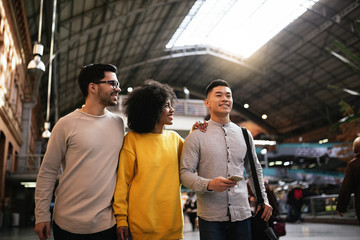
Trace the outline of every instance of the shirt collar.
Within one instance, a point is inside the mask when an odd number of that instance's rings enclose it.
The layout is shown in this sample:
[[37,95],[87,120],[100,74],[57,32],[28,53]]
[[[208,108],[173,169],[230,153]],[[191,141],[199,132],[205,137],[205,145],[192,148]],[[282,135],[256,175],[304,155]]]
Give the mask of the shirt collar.
[[220,127],[229,127],[231,123],[231,121],[227,122],[229,123],[223,124],[219,123],[211,119],[210,119],[208,123],[208,124]]

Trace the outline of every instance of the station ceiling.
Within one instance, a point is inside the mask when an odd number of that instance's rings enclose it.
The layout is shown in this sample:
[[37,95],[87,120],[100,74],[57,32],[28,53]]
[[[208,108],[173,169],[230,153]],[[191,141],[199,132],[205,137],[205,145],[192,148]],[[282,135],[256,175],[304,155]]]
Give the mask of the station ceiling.
[[[166,50],[165,46],[193,5],[195,1],[183,0],[127,0],[121,1],[107,0],[58,0],[54,51],[56,55],[53,67],[54,72],[51,108],[51,120],[53,121],[85,103],[77,85],[77,77],[81,66],[98,62],[114,64],[118,69],[118,78],[125,95],[127,87],[133,87],[150,78],[167,84],[180,91],[185,86],[189,89],[193,97],[204,98],[204,90],[210,81],[220,78],[228,81],[232,88],[234,101],[234,109],[246,120],[251,120],[264,129],[267,134],[277,139],[284,139],[299,136],[313,130],[337,123],[343,117],[339,104],[342,99],[358,110],[360,105],[360,96],[343,91],[344,88],[359,92],[360,88],[359,74],[330,53],[329,48],[340,54],[340,50],[333,44],[336,39],[360,56],[360,39],[355,30],[354,22],[360,18],[360,2],[351,0],[321,0],[296,20],[286,27],[248,59],[233,56],[217,48],[202,45]],[[25,0],[24,4],[32,43],[38,40],[40,0]],[[52,14],[52,1],[44,1],[43,23],[41,42],[45,47],[44,62],[49,60]],[[45,117],[48,76],[46,71],[40,82],[41,99]],[[262,120],[262,114],[267,114],[268,118]],[[249,104],[250,108],[243,108],[244,103]],[[325,132],[318,138],[327,138]],[[236,31],[237,22],[232,28]],[[332,88],[328,85],[334,86],[339,89]]]

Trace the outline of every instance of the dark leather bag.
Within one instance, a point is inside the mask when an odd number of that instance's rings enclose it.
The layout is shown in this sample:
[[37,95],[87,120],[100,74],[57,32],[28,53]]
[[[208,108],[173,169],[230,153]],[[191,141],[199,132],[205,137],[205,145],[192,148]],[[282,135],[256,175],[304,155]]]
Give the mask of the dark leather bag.
[[256,170],[255,168],[254,159],[251,152],[251,149],[249,141],[249,137],[246,129],[242,128],[243,133],[247,147],[247,157],[250,164],[255,190],[257,198],[257,204],[263,207],[257,212],[257,213],[253,215],[251,219],[252,235],[252,239],[255,240],[278,240],[278,238],[273,229],[273,228],[269,227],[268,223],[261,218],[262,213],[263,215],[264,207],[263,209],[264,201],[261,192],[259,183]]
[[258,213],[253,215],[251,219],[252,235],[252,239],[255,240],[278,240],[278,238],[273,229],[274,228],[269,227],[268,223],[261,218],[261,216],[263,212],[264,209],[262,207],[258,212]]

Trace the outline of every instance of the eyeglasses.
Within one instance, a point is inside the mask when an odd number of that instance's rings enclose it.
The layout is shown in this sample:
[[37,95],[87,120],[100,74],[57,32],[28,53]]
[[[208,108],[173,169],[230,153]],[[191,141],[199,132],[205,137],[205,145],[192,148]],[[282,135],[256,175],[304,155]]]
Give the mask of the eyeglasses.
[[107,84],[111,85],[111,86],[113,89],[120,88],[120,83],[118,81],[114,80],[108,80],[106,81],[102,81],[92,82],[95,84],[107,83]]

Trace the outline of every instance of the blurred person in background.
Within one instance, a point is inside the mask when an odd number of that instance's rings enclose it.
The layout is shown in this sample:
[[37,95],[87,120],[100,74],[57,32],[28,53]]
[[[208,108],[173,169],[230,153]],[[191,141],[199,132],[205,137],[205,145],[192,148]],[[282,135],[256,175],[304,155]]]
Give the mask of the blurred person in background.
[[188,193],[188,198],[184,206],[184,213],[186,213],[189,218],[190,222],[192,226],[192,230],[195,231],[197,227],[196,219],[197,217],[197,201],[196,196],[193,191]]
[[297,184],[288,192],[287,197],[288,211],[286,219],[286,221],[291,222],[300,223],[301,221],[301,209],[303,204],[304,194],[301,184]]
[[350,199],[352,193],[354,193],[355,199],[355,209],[359,225],[360,223],[360,219],[359,221],[360,215],[360,137],[358,137],[354,140],[353,145],[354,157],[348,164],[345,172],[345,176],[343,181],[341,187],[338,198],[337,208],[336,208],[339,216],[343,217],[343,213],[348,211],[347,210]]

